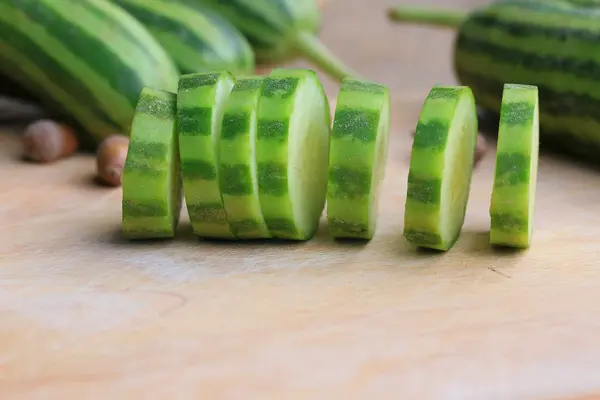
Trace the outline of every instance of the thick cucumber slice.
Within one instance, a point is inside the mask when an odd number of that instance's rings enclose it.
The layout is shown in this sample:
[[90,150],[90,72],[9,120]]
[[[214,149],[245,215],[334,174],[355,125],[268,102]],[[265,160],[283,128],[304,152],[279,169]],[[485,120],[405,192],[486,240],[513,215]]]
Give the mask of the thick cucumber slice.
[[292,69],[274,69],[266,79],[261,89],[258,110],[258,133],[256,151],[260,201],[265,221],[271,233],[275,238],[291,240],[307,240],[315,236],[325,204],[328,174],[329,142],[331,119],[328,100],[316,73],[312,70]]
[[179,82],[177,106],[179,140],[183,185],[188,212],[194,233],[198,236],[208,238],[235,239],[227,221],[219,183],[219,148],[223,115],[229,97],[235,82],[233,75],[226,71],[215,73],[197,73],[182,75]]
[[390,128],[390,94],[388,88],[379,84],[348,78],[342,81],[337,101],[330,147],[329,178],[327,201],[327,213],[330,236],[338,238],[372,239],[376,228],[378,202],[381,183],[384,177]]
[[411,154],[404,222],[404,235],[407,241],[419,247],[428,248],[446,251],[453,247],[459,237],[464,221],[470,189],[478,129],[478,124],[474,98],[470,88],[462,86],[453,87],[443,86],[435,86],[430,92],[424,103],[417,126]]
[[223,197],[223,201],[229,223],[235,236],[241,239],[252,239],[271,238],[270,233],[263,216],[259,199],[256,160],[257,115],[257,106],[263,79],[259,77],[239,78],[234,87],[228,102],[223,119],[221,135],[220,156],[220,187]]
[[532,238],[539,144],[539,120],[538,113],[539,107],[538,90],[536,86],[512,84],[505,84],[503,94],[499,130],[498,134],[494,184],[491,198],[490,211],[491,222],[490,239],[490,244],[519,248],[528,248]]
[[174,236],[179,222],[182,203],[182,184],[180,173],[179,149],[177,143],[176,126],[176,94],[152,88],[143,88],[140,95],[132,122],[129,146],[122,176],[122,229],[125,237],[131,239],[169,238]]

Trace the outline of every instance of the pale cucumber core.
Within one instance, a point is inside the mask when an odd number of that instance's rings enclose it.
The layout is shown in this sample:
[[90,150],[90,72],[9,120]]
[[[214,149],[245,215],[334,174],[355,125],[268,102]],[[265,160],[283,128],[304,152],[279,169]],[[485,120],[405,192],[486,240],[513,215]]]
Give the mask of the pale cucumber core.
[[294,109],[290,122],[290,132],[288,144],[289,158],[288,168],[289,180],[289,194],[292,206],[293,217],[299,230],[302,235],[312,235],[317,228],[320,216],[324,207],[327,187],[329,151],[329,134],[330,130],[329,108],[321,88],[315,78],[309,77],[302,80],[294,101]]
[[441,194],[440,233],[444,242],[451,240],[459,234],[465,216],[467,200],[469,196],[473,162],[473,151],[476,144],[476,135],[472,134],[475,127],[472,106],[464,96],[457,107],[448,137],[443,173]]

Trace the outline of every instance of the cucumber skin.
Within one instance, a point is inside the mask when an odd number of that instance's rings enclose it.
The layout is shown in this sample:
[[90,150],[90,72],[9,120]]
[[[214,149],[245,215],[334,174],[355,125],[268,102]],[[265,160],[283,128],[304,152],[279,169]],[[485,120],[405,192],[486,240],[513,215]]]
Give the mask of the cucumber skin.
[[235,77],[227,71],[211,73],[198,73],[183,75],[180,80],[177,98],[177,117],[179,144],[183,184],[187,207],[193,230],[196,235],[204,238],[223,239],[235,239],[227,220],[219,183],[218,140],[215,144],[213,133],[213,127],[220,125],[221,121],[216,121],[215,99],[218,85],[223,85],[228,92],[234,87]]
[[[490,241],[492,245],[505,246],[524,249],[530,246],[536,185],[539,128],[537,122],[539,102],[538,97],[538,91],[535,86],[506,84],[502,105],[494,179],[494,183],[490,206],[490,216],[491,220]],[[533,138],[529,140],[523,136],[521,129],[534,129]]]
[[[152,4],[145,0],[111,0],[141,22],[147,28],[170,55],[175,62],[182,74],[220,70],[224,69],[236,74],[248,74],[254,72],[255,66],[255,57],[251,46],[245,37],[226,19],[209,8],[197,4],[192,7],[168,0],[153,0]],[[177,46],[171,46],[171,40],[177,41]],[[169,34],[169,38],[162,35]]]
[[[447,251],[455,245],[460,236],[460,228],[455,236],[445,241],[440,232],[440,226],[442,207],[442,179],[445,161],[445,152],[449,140],[443,135],[448,128],[449,123],[438,117],[447,116],[444,110],[428,103],[434,100],[444,100],[444,106],[457,107],[460,101],[467,101],[469,106],[473,108],[472,126],[476,137],[477,129],[477,119],[475,115],[475,99],[469,87],[451,87],[437,86],[431,90],[424,103],[412,147],[410,168],[408,176],[407,193],[405,204],[404,231],[403,235],[408,242],[418,247],[442,251]],[[473,138],[472,154],[465,159],[470,167],[468,181],[469,187],[471,181],[474,156],[477,138]],[[466,200],[461,213],[460,227],[464,222],[464,217],[466,213],[467,202]],[[425,112],[428,117],[426,121],[422,120]]]
[[[258,192],[257,174],[255,154],[256,149],[252,153],[252,147],[256,148],[257,124],[257,107],[261,89],[264,81],[263,77],[253,76],[246,78],[239,78],[231,93],[223,119],[220,149],[220,177],[219,182],[228,221],[234,235],[240,239],[264,239],[272,237],[263,217]],[[254,137],[250,136],[252,130],[256,131]],[[252,177],[253,168],[256,175]]]
[[176,131],[176,94],[152,88],[144,88],[141,92],[135,115],[133,119],[129,145],[122,180],[122,228],[124,237],[131,240],[173,238],[179,223],[182,203],[182,184],[180,172],[180,162]]
[[[385,169],[389,128],[390,91],[386,86],[371,82],[351,78],[343,80],[338,97],[331,138],[327,208],[327,216],[330,235],[336,238],[372,239],[376,228],[379,181],[384,176],[373,176],[373,170],[378,162]],[[382,122],[386,131],[381,133],[381,146],[385,146],[384,154],[379,154],[377,135]],[[386,108],[386,116],[379,113]]]
[[[138,21],[113,4],[100,0],[91,0],[84,2],[69,0],[54,3],[50,0],[7,0],[0,4],[0,36],[0,72],[34,95],[44,107],[76,127],[90,149],[95,148],[103,138],[115,133],[128,134],[138,98],[143,87],[153,87],[172,91],[176,90],[178,75],[177,69],[164,49]],[[60,49],[52,44],[34,44],[39,40],[57,42],[68,51],[70,57],[77,59],[88,72],[84,73],[78,66],[65,60]],[[101,36],[93,28],[85,29],[77,24],[87,20],[94,21],[95,27],[101,26],[101,31],[114,32],[122,37],[122,43],[109,36]],[[6,48],[18,51],[20,59],[14,58],[16,53],[8,52]],[[57,18],[56,10],[61,10],[65,14]],[[134,60],[140,67],[136,69],[131,66]],[[23,68],[23,62],[27,62],[30,67]],[[96,60],[102,56],[102,63]]]
[[[583,7],[532,0],[512,0],[508,1],[497,1],[471,12],[460,25],[454,48],[454,68],[457,79],[460,83],[471,87],[479,106],[499,119],[504,82],[533,85],[539,88],[539,112],[541,145],[554,151],[596,164],[600,161],[600,117],[597,111],[600,107],[600,59],[595,55],[600,54],[600,24],[595,22],[600,15],[600,6]],[[505,38],[511,38],[512,42],[507,44]]]

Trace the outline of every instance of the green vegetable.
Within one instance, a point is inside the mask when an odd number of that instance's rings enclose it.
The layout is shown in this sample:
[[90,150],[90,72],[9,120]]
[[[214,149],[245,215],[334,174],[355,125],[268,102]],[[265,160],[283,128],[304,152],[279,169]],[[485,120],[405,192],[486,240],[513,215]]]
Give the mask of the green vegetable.
[[7,0],[0,2],[0,72],[39,97],[45,105],[49,104],[61,114],[70,116],[74,120],[99,143],[104,138],[112,134],[129,132],[137,101],[144,86],[175,91],[179,75],[175,66],[162,47],[137,20],[117,6],[104,0]]
[[263,216],[260,203],[256,161],[257,111],[258,102],[263,79],[259,77],[239,78],[234,87],[226,107],[222,125],[220,150],[220,187],[223,197],[223,201],[229,223],[235,236],[241,239],[250,239],[271,238],[270,233]]
[[538,91],[536,86],[505,84],[501,110],[495,171],[495,176],[490,208],[491,225],[490,240],[491,244],[520,248],[526,248],[530,246],[533,228],[533,218],[537,177],[538,149],[539,142]]
[[330,235],[337,238],[348,238],[369,239],[373,237],[376,227],[378,203],[381,183],[384,177],[390,128],[390,94],[388,88],[376,83],[348,78],[342,82],[337,101],[330,147],[329,176],[327,204],[327,214]]
[[192,7],[167,0],[112,0],[117,4],[139,20],[153,35],[169,53],[183,74],[221,70],[228,70],[234,74],[242,74],[253,73],[255,68],[253,51],[250,45],[243,35],[229,22],[223,17],[206,7],[199,5]]
[[328,175],[329,143],[331,127],[331,120],[328,100],[317,75],[314,71],[297,69],[275,69],[265,80],[262,87],[258,107],[258,120],[256,152],[259,192],[259,197],[265,221],[273,237],[281,239],[298,240],[307,240],[313,237],[316,232],[325,205]]
[[498,0],[468,12],[431,10],[425,8],[400,6],[390,11],[391,19],[455,27],[458,31],[454,49],[454,66],[458,80],[472,89],[478,104],[493,115],[499,117],[504,82],[537,86],[539,90],[541,143],[548,148],[594,162],[599,161],[600,147],[600,65],[600,24],[600,2],[592,0]]
[[231,73],[224,71],[211,73],[197,73],[182,75],[179,83],[178,98],[178,131],[182,169],[183,184],[188,212],[194,233],[202,238],[235,239],[228,223],[219,182],[219,153],[223,117],[227,102],[235,83],[235,79]]
[[198,4],[209,6],[233,23],[247,38],[253,46],[257,62],[264,64],[278,64],[300,55],[306,57],[316,66],[320,68],[334,78],[340,80],[347,76],[353,76],[357,75],[340,60],[319,40],[317,36],[321,23],[321,16],[315,0],[177,0],[189,5]]
[[130,141],[122,177],[122,225],[123,235],[129,239],[172,238],[179,223],[182,202],[179,153],[175,126],[176,120],[176,94],[169,92],[145,87],[141,92],[133,120],[130,135]]
[[411,155],[404,220],[404,237],[415,246],[446,251],[453,247],[458,239],[463,225],[470,188],[478,129],[477,115],[473,96],[469,87],[460,87],[434,86],[424,102],[416,129]]

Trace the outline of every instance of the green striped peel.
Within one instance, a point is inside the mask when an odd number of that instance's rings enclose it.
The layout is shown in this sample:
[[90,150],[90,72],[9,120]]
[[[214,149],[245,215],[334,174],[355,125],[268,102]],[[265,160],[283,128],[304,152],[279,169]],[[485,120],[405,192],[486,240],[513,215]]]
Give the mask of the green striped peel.
[[177,105],[179,142],[182,167],[182,173],[186,204],[194,233],[200,237],[222,239],[236,239],[228,223],[219,183],[219,152],[222,122],[226,104],[236,80],[231,73],[225,72],[199,73],[182,75],[179,84]]
[[417,126],[411,153],[404,221],[404,235],[407,241],[419,247],[446,251],[453,247],[459,237],[464,221],[469,194],[478,129],[478,123],[474,100],[471,90],[467,87],[435,86],[430,92],[423,105]]
[[142,25],[122,9],[104,0],[79,1],[75,0],[7,0],[0,3],[0,71],[35,91],[38,96],[72,117],[98,141],[115,132],[128,133],[141,88],[146,86],[175,91],[178,77],[176,67],[160,45]]
[[315,71],[300,69],[274,69],[262,85],[257,114],[258,118],[256,153],[260,202],[265,221],[271,233],[275,238],[292,240],[308,240],[315,235],[325,203],[327,187],[330,127],[331,119],[327,98]]
[[493,190],[491,198],[490,211],[491,222],[490,239],[490,244],[522,248],[530,247],[533,229],[533,218],[537,177],[538,152],[539,142],[538,91],[536,87],[528,85],[506,84],[503,92],[498,138]]
[[244,74],[253,73],[255,67],[253,50],[244,36],[227,20],[212,10],[199,4],[193,7],[168,0],[112,0],[142,23],[164,47],[173,59],[183,74],[221,70],[227,70],[235,74]]
[[129,239],[152,239],[173,237],[179,222],[182,203],[182,184],[180,174],[180,164],[176,130],[176,94],[152,88],[144,88],[141,92],[131,127],[129,147],[122,177],[122,228],[124,236]]
[[372,82],[347,78],[342,82],[338,96],[334,119],[330,148],[328,193],[327,200],[327,214],[330,235],[337,238],[371,239],[375,233],[380,189],[386,165],[390,127],[390,93],[386,86]]
[[256,160],[257,114],[257,106],[263,79],[254,76],[238,79],[229,98],[224,115],[222,125],[220,148],[220,187],[229,224],[235,236],[241,239],[259,239],[272,237],[265,222],[261,208],[258,191],[258,184]]
[[349,68],[330,51],[316,36],[320,28],[322,19],[315,0],[176,0],[189,5],[199,4],[210,7],[233,23],[247,38],[252,45],[256,55],[257,62],[264,64],[279,64],[300,55],[304,56],[314,64],[334,78],[340,80],[347,76],[356,76],[356,73]]

